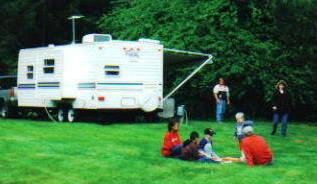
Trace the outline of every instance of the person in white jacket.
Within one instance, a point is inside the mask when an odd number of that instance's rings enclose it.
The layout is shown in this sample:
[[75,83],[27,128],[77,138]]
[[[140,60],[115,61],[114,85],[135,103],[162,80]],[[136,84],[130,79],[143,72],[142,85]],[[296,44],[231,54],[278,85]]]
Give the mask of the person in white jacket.
[[226,110],[226,106],[229,105],[230,105],[230,100],[229,87],[225,85],[225,82],[223,78],[219,78],[219,83],[213,88],[213,92],[216,103],[216,120],[219,124],[220,123],[223,121],[224,114]]

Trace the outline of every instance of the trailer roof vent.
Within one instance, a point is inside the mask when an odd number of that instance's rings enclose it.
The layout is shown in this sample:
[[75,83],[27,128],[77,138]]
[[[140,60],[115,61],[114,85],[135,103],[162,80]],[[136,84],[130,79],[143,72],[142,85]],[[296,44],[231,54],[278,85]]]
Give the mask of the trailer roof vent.
[[112,40],[112,36],[109,34],[87,34],[89,35],[85,35],[82,40],[83,43],[92,43],[107,42]]
[[160,44],[160,42],[161,41],[157,40],[150,39],[141,38],[137,41],[142,42],[156,44]]

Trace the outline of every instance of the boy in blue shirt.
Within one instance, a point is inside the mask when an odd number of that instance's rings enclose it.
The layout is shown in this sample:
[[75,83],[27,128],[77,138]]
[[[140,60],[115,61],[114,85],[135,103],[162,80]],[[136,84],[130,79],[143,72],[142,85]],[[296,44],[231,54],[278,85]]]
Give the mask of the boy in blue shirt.
[[210,128],[206,128],[204,131],[204,133],[205,137],[200,141],[199,146],[199,156],[200,156],[198,161],[203,162],[215,163],[219,163],[221,162],[221,158],[216,154],[212,148],[212,138],[215,133],[215,131],[214,130]]

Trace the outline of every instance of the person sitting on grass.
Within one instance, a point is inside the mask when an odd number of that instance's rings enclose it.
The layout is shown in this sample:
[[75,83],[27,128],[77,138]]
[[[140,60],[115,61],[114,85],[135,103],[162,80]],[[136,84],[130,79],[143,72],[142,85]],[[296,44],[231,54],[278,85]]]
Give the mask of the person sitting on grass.
[[214,130],[210,128],[206,128],[204,131],[204,133],[205,137],[200,141],[199,146],[199,152],[200,158],[197,160],[200,162],[220,163],[221,162],[221,158],[216,154],[212,148],[212,138],[215,133],[215,131]]
[[[247,120],[245,120],[245,116],[243,112],[237,112],[235,116],[237,124],[236,122],[236,124],[234,134],[235,139],[239,140],[238,141],[240,150],[241,150],[241,144],[240,146],[241,141],[245,136],[242,131],[242,129],[248,126],[253,126],[253,121]],[[245,160],[245,156],[242,151],[241,154],[240,160],[244,162]]]
[[179,122],[175,120],[170,120],[168,124],[168,132],[165,133],[163,142],[163,146],[161,149],[161,155],[165,157],[171,157],[178,158],[181,154],[182,143],[179,133],[178,135],[179,126]]
[[245,116],[243,112],[239,112],[235,114],[236,122],[238,123],[236,123],[234,135],[235,138],[238,139],[239,142],[245,137],[242,131],[242,129],[248,126],[253,126],[253,121],[247,120],[245,120]]
[[187,139],[183,144],[182,153],[180,158],[183,160],[191,161],[195,161],[199,159],[199,154],[198,150],[199,142],[199,135],[196,131],[192,131],[190,135],[190,139]]
[[243,128],[243,132],[246,137],[241,140],[240,146],[245,156],[246,162],[248,166],[261,165],[270,165],[272,162],[272,153],[268,145],[264,139],[263,137],[254,134],[253,128],[250,126]]

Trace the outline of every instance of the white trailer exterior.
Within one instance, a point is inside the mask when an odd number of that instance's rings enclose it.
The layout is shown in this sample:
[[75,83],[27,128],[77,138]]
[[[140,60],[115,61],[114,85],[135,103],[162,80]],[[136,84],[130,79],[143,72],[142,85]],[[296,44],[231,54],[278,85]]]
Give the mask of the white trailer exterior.
[[[207,64],[212,62],[212,55],[203,53],[164,48],[158,40],[140,39],[137,41],[128,41],[112,40],[111,35],[93,34],[83,36],[83,42],[80,44],[74,44],[58,46],[50,45],[47,47],[24,49],[20,50],[18,62],[18,88],[17,92],[18,100],[18,106],[22,108],[44,108],[49,115],[48,109],[57,109],[57,115],[58,121],[73,121],[75,116],[75,110],[119,110],[140,109],[146,112],[152,112],[158,110],[163,109],[163,102],[178,90]],[[198,67],[170,92],[163,98],[163,62],[178,64],[178,62],[204,60]]]
[[[18,64],[18,107],[37,107],[54,108],[64,103],[68,105],[73,109],[141,109],[146,112],[150,112],[163,108],[163,46],[157,41],[153,40],[141,39],[138,41],[119,41],[111,40],[111,37],[107,35],[88,35],[83,38],[83,43],[60,46],[49,45],[48,47],[25,49],[20,50]],[[105,36],[110,38],[99,42],[96,36]]]

